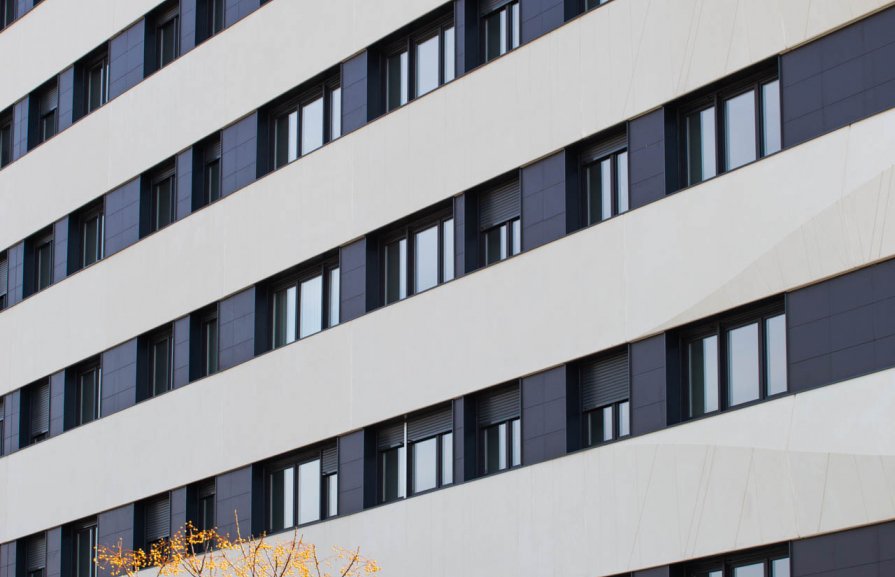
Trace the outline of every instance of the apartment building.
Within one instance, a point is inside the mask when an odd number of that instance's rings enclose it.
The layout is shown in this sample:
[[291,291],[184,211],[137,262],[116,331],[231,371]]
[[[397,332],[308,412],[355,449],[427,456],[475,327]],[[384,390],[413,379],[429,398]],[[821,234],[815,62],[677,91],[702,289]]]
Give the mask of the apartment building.
[[358,545],[391,576],[878,577],[895,574],[895,198],[895,3],[882,0],[452,0],[84,0],[0,1],[0,577],[105,577],[89,562],[96,544],[142,547],[167,538],[187,521],[227,533],[301,534],[320,547]]

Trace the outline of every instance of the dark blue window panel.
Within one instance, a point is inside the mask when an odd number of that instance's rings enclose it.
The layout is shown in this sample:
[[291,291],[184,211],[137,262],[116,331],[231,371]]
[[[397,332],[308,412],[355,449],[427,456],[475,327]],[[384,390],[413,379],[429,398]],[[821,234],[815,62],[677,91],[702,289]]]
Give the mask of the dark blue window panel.
[[562,151],[523,168],[521,172],[522,202],[522,250],[527,251],[562,237],[566,232],[566,152]]
[[144,60],[144,48],[145,28],[144,21],[141,20],[111,40],[110,45],[110,63],[109,98],[113,99],[143,80]]

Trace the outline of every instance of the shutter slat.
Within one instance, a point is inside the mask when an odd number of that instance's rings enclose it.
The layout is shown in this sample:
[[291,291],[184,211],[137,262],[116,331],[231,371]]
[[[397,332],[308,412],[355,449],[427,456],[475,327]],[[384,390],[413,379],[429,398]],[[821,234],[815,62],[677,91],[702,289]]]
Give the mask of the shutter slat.
[[481,15],[486,15],[502,7],[507,4],[508,4],[513,0],[481,0],[480,4],[481,10]]
[[411,442],[417,442],[436,435],[452,431],[453,425],[453,414],[450,404],[440,409],[413,419],[408,421],[408,440]]
[[384,450],[402,445],[404,441],[404,425],[403,421],[398,423],[384,427],[377,432],[377,446],[379,450]]
[[326,475],[333,474],[338,472],[338,458],[337,447],[333,445],[322,450],[322,474]]
[[26,548],[26,565],[29,572],[41,569],[46,566],[46,540],[45,536],[41,535],[32,538],[28,540]]
[[521,212],[521,198],[519,180],[516,178],[503,184],[498,187],[483,194],[480,199],[480,227],[482,231],[518,217]]
[[600,139],[590,143],[581,149],[580,156],[580,160],[582,164],[588,164],[627,147],[627,137],[626,133],[622,133],[614,137]]
[[200,484],[196,491],[196,495],[198,499],[203,499],[214,495],[216,487],[215,482],[212,480],[205,483]]
[[58,88],[55,86],[45,92],[40,99],[40,113],[44,114],[56,108],[58,103]]
[[217,159],[220,159],[222,155],[222,145],[220,139],[216,139],[215,141],[209,142],[206,148],[206,162],[210,162]]
[[8,262],[4,255],[4,258],[0,259],[0,296],[6,295],[8,288]]
[[626,351],[616,355],[587,363],[581,367],[581,378],[583,409],[586,411],[613,403],[629,399],[629,375],[628,356]]
[[147,504],[144,515],[145,519],[145,542],[150,543],[170,536],[170,509],[168,496]]
[[48,383],[44,383],[37,386],[33,391],[33,395],[30,400],[31,404],[31,436],[39,434],[49,432],[50,391]]
[[518,417],[520,412],[520,396],[519,385],[514,385],[494,391],[480,397],[477,404],[478,412],[478,421],[480,426],[486,426],[505,421]]

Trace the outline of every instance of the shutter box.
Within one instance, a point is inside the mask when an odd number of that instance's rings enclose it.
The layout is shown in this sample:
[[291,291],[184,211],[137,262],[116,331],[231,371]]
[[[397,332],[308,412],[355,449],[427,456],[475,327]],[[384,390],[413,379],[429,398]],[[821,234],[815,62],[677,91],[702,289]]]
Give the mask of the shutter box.
[[478,422],[480,427],[484,427],[510,420],[519,417],[521,404],[520,388],[517,383],[480,395],[477,400]]
[[519,179],[515,178],[481,194],[479,204],[479,224],[482,231],[486,230],[498,225],[519,217],[521,213],[521,195]]
[[583,363],[580,368],[580,375],[583,411],[587,411],[617,402],[628,400],[630,393],[630,385],[628,355],[627,350],[612,355]]
[[321,452],[321,471],[323,475],[328,475],[338,473],[338,454],[336,444],[323,449]]
[[34,386],[31,390],[30,403],[30,433],[31,437],[41,434],[49,432],[50,410],[50,394],[49,383],[45,382]]
[[412,417],[408,419],[408,440],[411,442],[418,442],[443,433],[448,433],[452,431],[453,423],[453,412],[450,404],[435,410],[416,417]]
[[404,422],[402,421],[393,424],[384,426],[377,431],[377,450],[382,451],[397,447],[402,446],[404,442]]
[[598,160],[606,157],[627,147],[627,134],[623,132],[613,137],[598,139],[582,147],[579,156],[581,164],[586,165]]
[[168,495],[163,497],[156,499],[145,504],[144,509],[144,526],[145,530],[144,541],[148,544],[170,536],[170,505]]
[[513,0],[481,0],[480,5],[480,11],[483,16],[491,13],[510,3]]
[[26,543],[25,559],[26,567],[28,572],[39,570],[45,568],[46,564],[46,536],[42,534],[30,538]]

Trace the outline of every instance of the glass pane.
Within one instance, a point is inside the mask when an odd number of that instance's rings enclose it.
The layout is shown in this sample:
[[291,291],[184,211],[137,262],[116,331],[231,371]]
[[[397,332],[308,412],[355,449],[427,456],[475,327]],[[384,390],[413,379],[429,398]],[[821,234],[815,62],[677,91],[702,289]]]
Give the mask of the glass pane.
[[521,422],[518,418],[511,422],[512,430],[512,445],[511,466],[515,467],[521,465]]
[[206,202],[209,203],[214,201],[220,198],[221,186],[221,166],[219,160],[215,160],[206,164],[206,177],[205,182],[206,188],[205,192]]
[[321,497],[321,462],[319,459],[299,465],[298,471],[299,481],[298,522],[301,524],[319,520],[320,519]]
[[506,224],[489,230],[484,234],[485,248],[485,264],[490,264],[501,260],[506,257]]
[[630,435],[630,406],[628,401],[623,401],[618,406],[618,411],[619,429],[618,433],[620,437]]
[[329,326],[332,327],[338,325],[340,321],[340,269],[337,267],[330,270],[329,297]]
[[308,104],[302,106],[301,113],[301,126],[302,130],[301,153],[303,155],[315,150],[323,145],[324,137],[324,101],[322,96]]
[[158,52],[159,56],[158,63],[158,69],[173,61],[177,54],[177,19],[176,17],[159,27],[158,32]]
[[52,241],[38,247],[37,252],[37,281],[36,285],[37,290],[41,290],[52,284],[53,272],[53,248]]
[[407,243],[406,239],[402,239],[386,246],[385,255],[385,292],[386,304],[406,298],[407,276]]
[[790,577],[790,562],[789,558],[771,560],[771,575],[768,577]]
[[453,484],[453,433],[447,433],[441,436],[442,460],[442,485]]
[[323,277],[320,275],[301,283],[300,306],[300,339],[320,331],[322,327],[323,303]]
[[215,500],[213,495],[201,498],[199,505],[199,512],[198,519],[199,523],[198,528],[201,530],[208,530],[215,527]]
[[443,270],[443,282],[451,281],[454,277],[455,256],[454,253],[454,223],[453,219],[448,219],[442,223],[442,229],[443,241],[442,248]]
[[327,489],[327,506],[326,517],[332,517],[338,515],[338,474],[332,474],[326,477]]
[[435,488],[437,485],[436,479],[437,469],[437,446],[438,438],[433,438],[413,444],[413,479],[412,484],[414,493],[420,492]]
[[96,544],[96,526],[84,528],[78,530],[75,537],[75,569],[76,573],[75,577],[94,577],[95,573],[95,565],[93,561],[94,551]]
[[388,110],[392,110],[406,103],[408,99],[408,53],[405,51],[387,58],[387,106]]
[[341,103],[341,88],[336,88],[332,90],[330,97],[331,121],[331,133],[330,138],[335,139],[341,136]]
[[294,469],[292,467],[272,473],[270,477],[270,522],[272,531],[277,531],[294,525],[293,517],[294,513],[294,496],[295,492],[294,481]]
[[755,94],[753,90],[724,101],[725,137],[725,167],[728,171],[756,160],[756,129],[755,106]]
[[296,318],[296,302],[297,290],[295,286],[291,286],[283,290],[276,292],[274,296],[274,347],[276,347],[293,342],[295,340]]
[[152,350],[152,395],[158,395],[168,390],[170,368],[169,357],[169,340],[166,338],[154,343]]
[[204,332],[206,357],[205,362],[206,375],[214,374],[218,369],[218,346],[217,342],[218,338],[217,320],[213,319],[206,322]]
[[611,405],[587,413],[588,440],[588,444],[593,445],[612,440],[614,436],[613,407]]
[[727,334],[728,360],[727,374],[728,380],[728,401],[731,406],[758,399],[760,395],[759,372],[759,337],[758,324],[754,323],[746,326],[731,330]]
[[298,155],[297,141],[298,137],[298,111],[293,111],[277,118],[275,129],[275,167],[278,168],[296,159]]
[[762,150],[763,155],[773,154],[781,149],[781,119],[779,85],[779,81],[775,80],[762,86],[762,133],[763,137]]
[[601,208],[600,213],[601,220],[605,220],[612,217],[612,183],[611,160],[608,158],[603,160],[599,163],[600,167],[600,204]]
[[763,561],[758,563],[733,568],[733,577],[764,577],[764,565]]
[[155,209],[154,213],[155,219],[155,230],[160,229],[170,224],[173,219],[173,178],[167,178],[155,185],[154,193]]
[[415,234],[414,239],[414,292],[418,293],[438,285],[438,226],[436,225]]
[[444,72],[444,83],[449,82],[455,78],[455,61],[456,57],[455,48],[455,30],[453,26],[444,30],[444,48],[443,52]]
[[415,92],[416,96],[421,96],[439,86],[439,36],[437,35],[416,45],[416,81]]
[[512,23],[511,31],[510,48],[513,49],[518,47],[520,42],[520,18],[519,3],[514,3],[509,6],[509,8],[511,15],[511,25]]
[[782,314],[765,320],[766,356],[767,370],[766,379],[768,396],[787,391],[787,364],[785,315]]
[[99,63],[93,67],[88,71],[87,104],[87,113],[91,112],[102,106],[103,100],[104,63]]
[[298,145],[299,121],[298,110],[290,112],[287,118],[288,125],[287,131],[287,138],[285,150],[286,158],[286,162],[291,162],[298,158]]
[[689,346],[689,398],[690,404],[689,413],[692,418],[718,409],[718,339],[716,334],[693,342]]
[[98,416],[96,411],[98,398],[98,370],[91,370],[82,374],[80,378],[78,401],[79,405],[78,414],[78,424],[84,424],[92,421]]
[[405,474],[404,447],[399,447],[381,453],[382,465],[382,497],[384,503],[405,497]]
[[99,217],[93,217],[83,223],[82,234],[82,266],[88,266],[99,260],[100,234]]
[[490,60],[502,54],[506,51],[505,31],[506,25],[506,14],[504,9],[487,17],[485,21],[485,27],[486,61]]
[[686,120],[687,165],[688,177],[687,182],[691,185],[712,177],[716,175],[715,136],[715,110],[713,106],[701,111],[689,115]]
[[492,473],[506,468],[507,438],[507,426],[505,422],[499,425],[490,427],[483,431],[484,439],[484,474]]
[[619,153],[616,157],[617,193],[617,213],[621,214],[628,211],[629,207],[628,174],[628,170],[627,151]]
[[511,222],[512,230],[512,255],[518,255],[521,251],[521,221],[517,219]]

